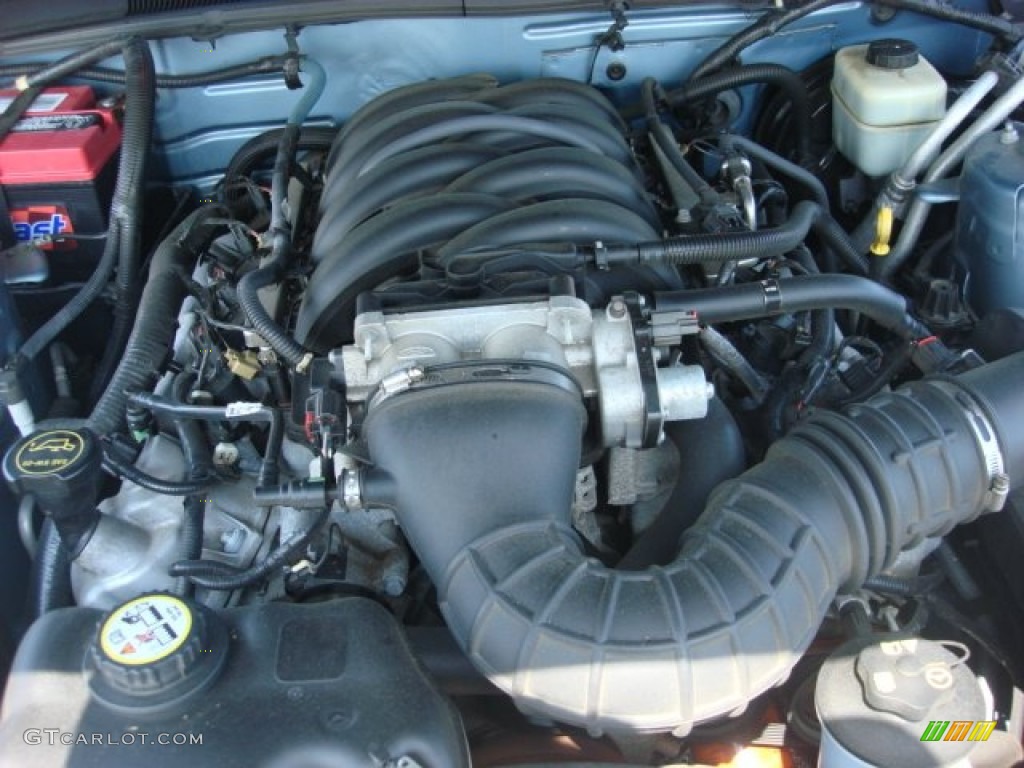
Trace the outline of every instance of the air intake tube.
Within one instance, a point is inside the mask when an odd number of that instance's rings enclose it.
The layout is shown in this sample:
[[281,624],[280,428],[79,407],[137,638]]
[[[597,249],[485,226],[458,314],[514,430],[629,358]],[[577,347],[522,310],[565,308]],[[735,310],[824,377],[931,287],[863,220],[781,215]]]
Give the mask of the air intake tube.
[[716,488],[698,522],[684,534],[672,564],[641,571],[614,571],[585,556],[569,520],[585,415],[579,395],[545,380],[467,377],[441,386],[429,372],[421,385],[376,401],[365,418],[364,432],[375,467],[366,486],[395,504],[404,531],[434,582],[447,623],[473,663],[526,711],[600,731],[672,731],[740,710],[754,697],[784,680],[814,637],[834,596],[856,588],[892,563],[900,551],[1001,505],[1009,479],[1024,473],[1024,436],[1011,428],[1024,422],[1024,353],[953,379],[927,379],[839,412],[817,412],[771,448],[762,463]]

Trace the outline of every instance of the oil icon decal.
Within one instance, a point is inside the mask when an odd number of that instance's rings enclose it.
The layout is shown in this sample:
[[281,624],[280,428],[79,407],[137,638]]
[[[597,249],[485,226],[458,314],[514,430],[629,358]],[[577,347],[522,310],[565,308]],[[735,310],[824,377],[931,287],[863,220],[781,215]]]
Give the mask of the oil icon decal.
[[85,448],[84,440],[79,433],[63,430],[54,430],[40,433],[20,448],[15,458],[15,466],[19,472],[29,475],[47,475],[57,473],[72,465],[83,455]]

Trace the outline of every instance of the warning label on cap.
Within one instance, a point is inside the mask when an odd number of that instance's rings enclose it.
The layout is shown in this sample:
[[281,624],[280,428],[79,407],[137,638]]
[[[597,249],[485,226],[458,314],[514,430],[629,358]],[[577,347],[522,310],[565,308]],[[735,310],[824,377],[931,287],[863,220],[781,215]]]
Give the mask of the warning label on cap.
[[148,595],[131,601],[117,608],[103,624],[100,634],[101,650],[112,661],[127,665],[144,665],[164,659],[178,649],[185,642],[192,628],[192,615],[188,605],[172,595]]
[[15,466],[19,472],[29,475],[44,475],[55,474],[76,462],[84,452],[85,444],[81,435],[76,432],[65,430],[55,430],[38,434],[20,448],[15,457]]

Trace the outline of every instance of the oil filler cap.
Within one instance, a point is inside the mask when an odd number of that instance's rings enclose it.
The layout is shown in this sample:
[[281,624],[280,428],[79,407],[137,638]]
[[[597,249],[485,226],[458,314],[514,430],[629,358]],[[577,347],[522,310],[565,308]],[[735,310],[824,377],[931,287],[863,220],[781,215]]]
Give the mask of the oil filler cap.
[[868,64],[882,69],[891,70],[907,69],[916,65],[920,59],[918,47],[911,41],[900,39],[884,39],[872,41],[867,47],[866,58]]
[[10,448],[4,460],[4,476],[18,494],[31,494],[42,509],[52,517],[63,542],[71,557],[76,557],[88,540],[98,517],[95,508],[102,480],[102,449],[95,434],[88,430],[55,429],[37,432],[21,439]]
[[101,702],[118,711],[130,711],[133,715],[150,713],[162,714],[210,687],[223,667],[228,655],[228,635],[221,619],[210,609],[179,597],[164,593],[154,593],[141,596],[120,605],[102,619],[88,664],[93,672],[90,683],[93,693]]

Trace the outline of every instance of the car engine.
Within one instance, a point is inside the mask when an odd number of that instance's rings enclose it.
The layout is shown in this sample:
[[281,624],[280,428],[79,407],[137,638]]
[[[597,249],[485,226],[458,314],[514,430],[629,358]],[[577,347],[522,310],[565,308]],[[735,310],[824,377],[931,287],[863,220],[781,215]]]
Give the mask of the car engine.
[[[12,558],[30,555],[28,611],[12,658],[0,720],[0,765],[180,765],[440,767],[473,766],[1008,766],[1023,758],[1024,504],[1014,498],[1024,474],[1024,258],[1021,29],[1008,14],[907,0],[775,6],[752,17],[733,9],[703,32],[707,9],[651,7],[447,20],[420,39],[408,18],[293,27],[270,29],[225,35],[222,69],[178,66],[193,40],[131,33],[57,59],[0,61],[13,86],[0,119],[0,175],[6,279],[0,293],[6,360],[0,390],[9,418],[5,457]],[[475,36],[541,41],[543,67],[488,58]]]

